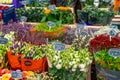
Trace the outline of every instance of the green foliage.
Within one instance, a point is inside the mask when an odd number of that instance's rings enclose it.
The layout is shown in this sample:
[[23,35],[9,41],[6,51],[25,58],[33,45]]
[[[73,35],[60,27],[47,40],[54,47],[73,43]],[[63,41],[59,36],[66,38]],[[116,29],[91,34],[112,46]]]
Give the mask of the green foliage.
[[16,14],[18,19],[20,20],[21,16],[26,16],[27,18],[27,22],[40,22],[42,18],[43,14],[43,9],[41,8],[35,8],[37,7],[34,8],[30,7],[29,9],[21,8],[16,9]]
[[103,67],[107,69],[113,70],[120,71],[120,63],[119,65],[120,61],[120,57],[113,57],[109,55],[108,51],[104,50],[101,51],[96,53],[94,56],[97,63],[98,64]]
[[51,28],[49,28],[48,24],[45,22],[41,23],[39,25],[35,26],[35,29],[39,31],[49,32],[53,32],[63,27],[62,25],[55,24],[55,26]]
[[78,15],[78,17],[79,19],[84,21],[90,24],[97,25],[106,25],[110,23],[111,19],[114,15],[114,12],[113,11],[109,11],[101,10],[97,8],[90,6],[85,6],[87,7],[83,8],[83,10],[79,10],[77,11]]

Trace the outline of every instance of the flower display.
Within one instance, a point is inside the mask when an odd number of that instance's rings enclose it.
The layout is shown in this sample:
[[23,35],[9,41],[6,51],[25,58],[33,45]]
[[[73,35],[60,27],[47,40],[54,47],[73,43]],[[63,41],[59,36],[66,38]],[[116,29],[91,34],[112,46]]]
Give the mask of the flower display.
[[116,57],[110,56],[107,50],[102,50],[98,52],[94,55],[97,65],[98,64],[106,69],[108,69],[116,71],[120,71],[120,66],[119,68],[120,64],[119,65],[120,61],[120,57]]
[[[91,59],[93,58],[91,57],[89,52],[88,49],[83,49],[79,48],[78,51],[77,50],[76,52],[74,47],[71,47],[62,52],[60,52],[54,51],[54,47],[53,45],[49,45],[47,49],[48,49],[47,52],[46,57],[47,55],[48,61],[49,63],[50,61],[51,66],[49,72],[49,73],[54,75],[61,79],[65,79],[69,80],[74,79],[79,79],[84,78],[85,80],[86,76],[83,75],[87,75],[86,72],[88,72],[88,68],[92,61]],[[65,76],[66,75],[68,76]]]
[[112,36],[110,40],[110,36],[105,34],[103,34],[98,36],[97,36],[90,41],[90,51],[94,53],[101,50],[107,49],[108,51],[109,48],[113,48],[118,47],[120,46],[120,37],[119,36],[113,37]]

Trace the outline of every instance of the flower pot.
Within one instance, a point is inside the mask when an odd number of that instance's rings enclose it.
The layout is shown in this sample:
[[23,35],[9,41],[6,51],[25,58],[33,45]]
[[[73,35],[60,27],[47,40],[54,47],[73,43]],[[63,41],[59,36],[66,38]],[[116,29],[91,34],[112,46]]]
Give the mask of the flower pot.
[[102,77],[106,80],[120,80],[120,71],[117,71],[106,69],[101,66],[97,64],[96,65],[97,75],[98,75]]
[[[64,36],[66,33],[66,31],[68,27],[64,26],[66,27],[63,27],[53,32],[44,32],[45,36],[51,41],[52,40],[56,40],[60,38],[64,37]],[[33,26],[30,31],[31,33],[31,34],[35,32],[40,32],[36,30],[35,30]]]
[[12,51],[8,51],[7,53],[8,57],[8,61],[11,67],[11,68],[16,69],[21,69],[21,59],[22,55],[13,55],[13,52]]
[[43,72],[47,71],[47,60],[44,56],[44,58],[37,60],[25,59],[24,57],[21,61],[22,66],[21,64],[22,67],[22,70],[25,71],[38,71]]

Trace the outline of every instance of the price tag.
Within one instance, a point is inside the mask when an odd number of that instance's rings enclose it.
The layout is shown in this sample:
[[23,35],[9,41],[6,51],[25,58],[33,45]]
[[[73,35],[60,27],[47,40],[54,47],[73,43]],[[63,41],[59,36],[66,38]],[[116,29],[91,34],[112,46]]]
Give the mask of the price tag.
[[22,22],[26,22],[27,21],[27,17],[25,16],[21,16],[20,21]]
[[120,57],[120,49],[113,48],[109,50],[109,55],[115,57]]
[[56,5],[51,5],[47,7],[51,10],[55,10],[56,9]]
[[88,35],[88,33],[84,31],[83,31],[79,34],[85,37],[89,36]]
[[113,29],[118,29],[118,26],[116,25],[111,25],[110,28]]
[[77,24],[77,30],[83,30],[85,26],[84,24]]
[[14,71],[12,73],[12,78],[22,79],[22,72]]
[[55,26],[55,23],[51,21],[48,21],[47,23],[50,28]]
[[28,3],[28,1],[27,0],[23,0],[19,2],[23,5],[29,4]]
[[117,33],[116,32],[114,29],[111,29],[109,33],[110,36],[112,37],[116,36]]
[[54,49],[57,51],[64,51],[65,49],[65,45],[60,42],[55,42],[54,45]]
[[7,44],[8,43],[8,39],[6,38],[0,38],[0,44]]

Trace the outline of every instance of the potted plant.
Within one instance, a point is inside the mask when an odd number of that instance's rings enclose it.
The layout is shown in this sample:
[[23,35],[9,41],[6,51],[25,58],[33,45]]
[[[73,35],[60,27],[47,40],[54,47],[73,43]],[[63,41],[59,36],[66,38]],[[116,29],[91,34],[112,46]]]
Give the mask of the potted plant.
[[110,40],[110,36],[106,34],[102,34],[102,35],[95,36],[95,38],[94,38],[90,41],[90,45],[89,49],[90,47],[90,52],[95,53],[98,51],[106,49],[107,50],[111,48],[115,48],[120,46],[120,38],[117,34],[115,37],[111,37],[111,38]]
[[64,36],[66,32],[67,27],[65,26],[59,25],[55,23],[56,24],[52,27],[49,27],[48,23],[44,23],[46,22],[43,23],[39,23],[41,24],[34,26],[36,27],[31,29],[32,32],[37,31],[43,31],[45,35],[49,40],[53,40],[58,39]]
[[48,70],[47,67],[47,60],[45,56],[46,47],[45,49],[44,46],[38,46],[26,44],[26,48],[24,50],[24,54],[22,59],[21,60],[21,67],[23,71],[33,71],[44,72]]
[[[83,20],[83,21],[87,23],[85,24],[89,24],[90,26],[90,24],[95,25],[105,25],[109,24],[111,20],[114,15],[114,12],[113,11],[109,11],[101,10],[97,8],[90,6],[86,5],[88,6],[85,7],[81,10],[79,10],[77,11],[78,15],[78,20]],[[103,18],[104,18],[104,19],[103,20]]]
[[74,47],[67,48],[65,51],[59,52],[58,50],[58,52],[54,50],[54,46],[52,45],[48,45],[47,51],[49,52],[46,55],[48,59],[49,69],[50,76],[51,75],[55,77],[53,78],[57,77],[57,79],[70,80],[78,79],[82,79],[82,80],[86,79],[89,65],[91,64],[91,61],[92,57],[91,57],[89,52],[88,49],[78,49],[78,52],[77,50],[76,52]]
[[44,10],[44,14],[41,21],[42,22],[52,21],[57,23],[60,24],[73,24],[74,22],[74,14],[72,12],[71,8],[65,7],[58,7],[54,10],[51,10],[47,8],[47,9]]
[[100,51],[95,54],[94,55],[96,63],[96,68],[99,76],[101,76],[105,78],[106,79],[113,80],[117,80],[115,79],[119,80],[120,79],[119,75],[120,77],[120,66],[119,68],[120,64],[119,65],[120,61],[120,57],[114,57],[110,55],[108,50],[102,50]]

